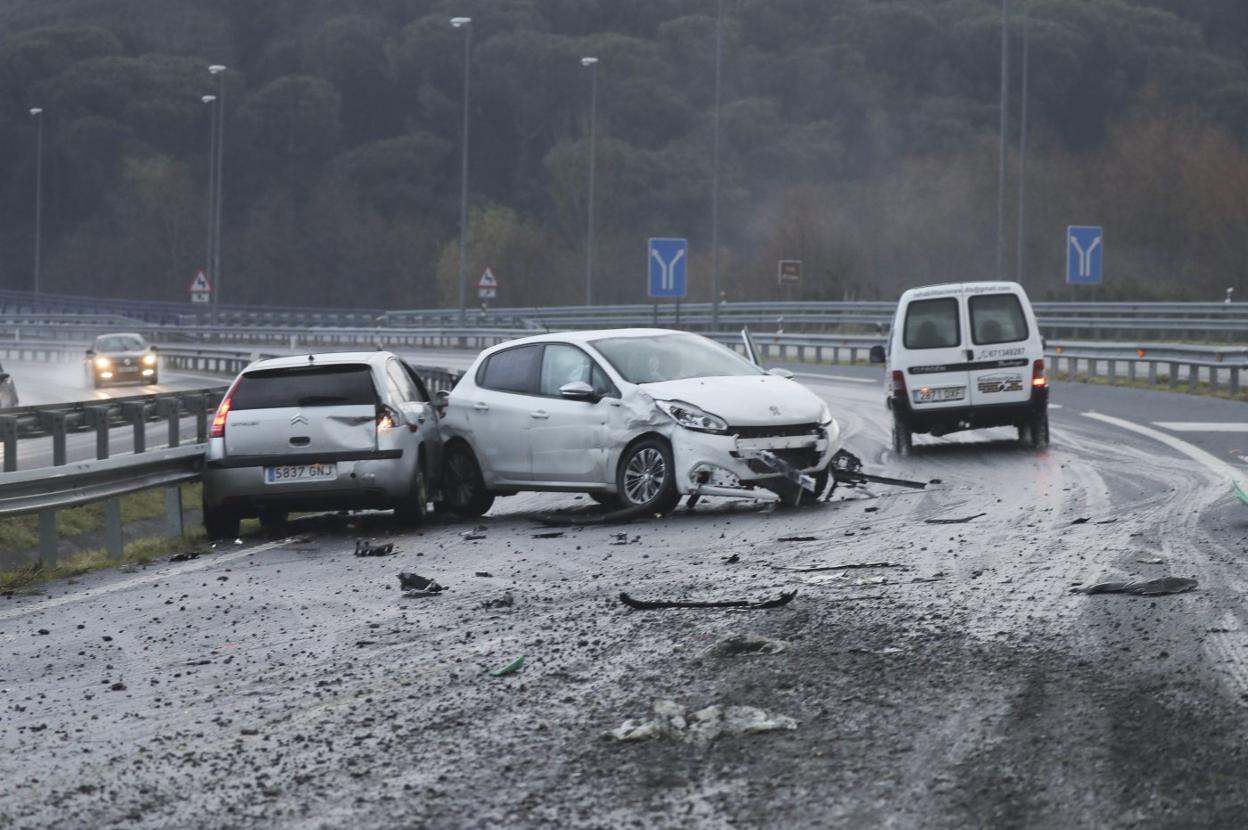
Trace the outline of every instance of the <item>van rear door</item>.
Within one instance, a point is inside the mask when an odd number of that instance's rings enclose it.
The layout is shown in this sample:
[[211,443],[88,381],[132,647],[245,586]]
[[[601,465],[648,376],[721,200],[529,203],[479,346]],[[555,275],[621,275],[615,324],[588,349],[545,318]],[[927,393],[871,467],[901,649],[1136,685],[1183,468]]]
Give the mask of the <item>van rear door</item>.
[[232,392],[225,438],[225,456],[272,456],[276,460],[292,455],[307,456],[373,451],[377,449],[377,405],[379,400],[370,366],[363,362],[264,369],[244,374]]
[[968,325],[972,358],[969,375],[970,403],[975,406],[1026,403],[1031,397],[1031,351],[1037,352],[1033,357],[1040,357],[1040,348],[1028,349],[1035,334],[1029,325],[1024,309],[1024,300],[1016,292],[997,292],[970,295],[967,299]]
[[963,309],[960,297],[955,294],[928,298],[915,298],[906,307],[902,329],[901,348],[895,368],[904,370],[910,405],[915,412],[967,406],[968,373],[962,337]]

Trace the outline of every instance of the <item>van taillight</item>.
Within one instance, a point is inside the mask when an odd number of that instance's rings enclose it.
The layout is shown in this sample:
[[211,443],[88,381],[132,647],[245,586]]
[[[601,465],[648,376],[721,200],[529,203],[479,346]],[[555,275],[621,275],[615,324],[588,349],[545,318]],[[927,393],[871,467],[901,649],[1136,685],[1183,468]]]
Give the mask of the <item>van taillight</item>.
[[1045,370],[1045,364],[1043,359],[1038,359],[1034,361],[1033,367],[1032,386],[1036,388],[1044,388],[1047,384],[1047,378]]
[[231,404],[232,389],[221,402],[212,421],[210,433],[210,438],[224,438],[227,419]]
[[904,399],[908,396],[903,371],[899,370],[893,370],[892,375],[893,398],[898,399]]

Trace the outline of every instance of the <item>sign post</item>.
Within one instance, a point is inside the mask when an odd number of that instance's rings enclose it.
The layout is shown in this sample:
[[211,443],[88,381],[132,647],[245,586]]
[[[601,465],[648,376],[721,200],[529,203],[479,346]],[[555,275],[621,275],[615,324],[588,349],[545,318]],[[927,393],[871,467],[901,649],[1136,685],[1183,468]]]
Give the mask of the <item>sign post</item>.
[[786,300],[791,300],[792,288],[801,285],[802,273],[802,262],[798,260],[778,260],[777,283],[784,288]]
[[188,288],[191,302],[195,304],[206,304],[211,302],[212,288],[204,271],[200,269],[197,273]]
[[[679,301],[687,296],[688,241],[682,238],[650,238],[648,242],[647,252],[648,274],[648,296],[653,299],[668,298],[676,298],[676,325],[679,326]],[[655,307],[656,326],[658,317],[658,303]]]
[[478,296],[483,312],[488,308],[488,301],[497,298],[498,281],[491,269],[487,267],[483,274],[478,282]]

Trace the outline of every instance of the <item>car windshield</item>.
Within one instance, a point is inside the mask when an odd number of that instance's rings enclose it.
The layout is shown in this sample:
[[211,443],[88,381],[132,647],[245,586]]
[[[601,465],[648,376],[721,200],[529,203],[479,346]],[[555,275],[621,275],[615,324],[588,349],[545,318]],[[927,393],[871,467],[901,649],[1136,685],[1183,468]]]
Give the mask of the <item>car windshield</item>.
[[146,346],[142,338],[134,335],[112,335],[98,338],[96,342],[96,351],[111,352],[142,351]]
[[624,379],[632,383],[642,384],[701,377],[763,375],[761,369],[725,347],[700,336],[681,333],[644,337],[621,337],[596,340],[591,343]]

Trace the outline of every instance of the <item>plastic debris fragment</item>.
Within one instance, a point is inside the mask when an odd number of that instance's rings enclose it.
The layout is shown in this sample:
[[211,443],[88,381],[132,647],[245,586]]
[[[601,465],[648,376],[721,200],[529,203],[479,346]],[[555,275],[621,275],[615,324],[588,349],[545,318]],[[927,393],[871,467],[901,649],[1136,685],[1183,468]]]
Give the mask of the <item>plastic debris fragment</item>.
[[523,667],[526,658],[522,655],[515,658],[509,662],[491,671],[490,674],[495,677],[503,677],[514,673]]
[[712,601],[672,600],[646,601],[634,599],[624,592],[619,595],[621,602],[636,610],[651,610],[681,608],[703,609],[718,608],[768,609],[781,607],[791,602],[798,592],[794,590],[772,599],[761,601],[739,600]]
[[1124,581],[1099,583],[1083,588],[1074,588],[1071,592],[1089,594],[1122,593],[1143,596],[1154,596],[1183,593],[1195,590],[1198,584],[1195,579],[1176,577],[1165,577],[1157,579],[1142,581]]

